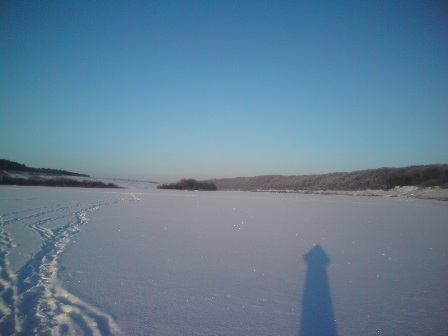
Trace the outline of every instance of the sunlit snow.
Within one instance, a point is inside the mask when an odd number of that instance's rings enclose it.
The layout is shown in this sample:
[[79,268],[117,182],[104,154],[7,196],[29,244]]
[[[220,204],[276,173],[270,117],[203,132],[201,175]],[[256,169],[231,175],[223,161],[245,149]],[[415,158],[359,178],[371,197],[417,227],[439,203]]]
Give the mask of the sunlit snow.
[[[2,186],[0,190],[0,335],[61,334],[84,335],[308,335],[321,329],[337,335],[448,335],[448,202],[408,199],[263,193],[166,191],[136,187],[117,190]],[[320,316],[320,327],[310,316]]]

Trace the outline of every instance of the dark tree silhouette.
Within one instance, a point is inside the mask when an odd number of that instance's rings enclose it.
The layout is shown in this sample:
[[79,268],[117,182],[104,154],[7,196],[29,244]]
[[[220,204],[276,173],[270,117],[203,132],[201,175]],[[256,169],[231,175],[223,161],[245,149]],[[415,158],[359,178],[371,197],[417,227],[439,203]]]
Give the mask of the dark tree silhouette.
[[27,167],[26,165],[22,164],[16,162],[3,159],[0,159],[0,170],[9,171],[15,171],[35,173],[49,174],[54,175],[75,176],[86,177],[90,177],[89,175],[76,173],[64,170],[44,168],[37,168]]
[[94,188],[122,188],[114,183],[107,183],[100,181],[88,180],[84,180],[80,181],[67,178],[63,177],[51,178],[43,178],[35,176],[32,176],[28,178],[16,177],[11,176],[7,174],[0,174],[0,185],[7,185],[30,186],[38,186],[61,187],[71,187]]
[[217,189],[214,183],[208,182],[200,182],[193,179],[183,179],[179,181],[180,182],[169,184],[163,184],[156,187],[159,189],[164,189],[185,190],[193,190],[212,191],[216,191]]

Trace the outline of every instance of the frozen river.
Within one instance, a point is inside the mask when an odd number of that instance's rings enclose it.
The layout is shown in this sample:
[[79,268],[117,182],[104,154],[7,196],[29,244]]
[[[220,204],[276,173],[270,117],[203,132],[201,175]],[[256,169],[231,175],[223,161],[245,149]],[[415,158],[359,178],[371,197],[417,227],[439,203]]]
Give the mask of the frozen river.
[[56,334],[83,335],[316,335],[320,330],[327,335],[448,335],[448,202],[392,198],[260,193],[164,191],[151,189],[98,190],[1,186],[0,191],[0,291],[0,335]]

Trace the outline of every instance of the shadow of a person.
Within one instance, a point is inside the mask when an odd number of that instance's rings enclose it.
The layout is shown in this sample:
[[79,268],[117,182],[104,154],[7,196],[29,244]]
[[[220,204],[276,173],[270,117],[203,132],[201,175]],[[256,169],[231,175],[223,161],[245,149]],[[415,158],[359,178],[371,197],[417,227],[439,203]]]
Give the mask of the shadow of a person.
[[330,294],[330,289],[326,271],[326,267],[330,262],[330,258],[318,244],[307,253],[304,256],[305,261],[308,265],[306,279],[302,301],[302,315],[299,336],[337,336],[337,330],[333,312],[332,302]]

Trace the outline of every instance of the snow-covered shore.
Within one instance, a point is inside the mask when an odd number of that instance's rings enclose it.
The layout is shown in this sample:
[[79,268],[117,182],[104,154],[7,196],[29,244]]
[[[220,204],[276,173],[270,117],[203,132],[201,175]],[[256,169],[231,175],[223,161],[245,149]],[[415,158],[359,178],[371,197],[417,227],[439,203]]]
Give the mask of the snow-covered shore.
[[425,199],[432,199],[444,201],[448,201],[448,189],[437,187],[421,188],[414,186],[401,186],[403,187],[398,187],[388,190],[356,190],[352,191],[338,190],[255,190],[258,192],[268,192],[289,193],[310,194],[333,195],[360,196],[370,196],[393,197]]

